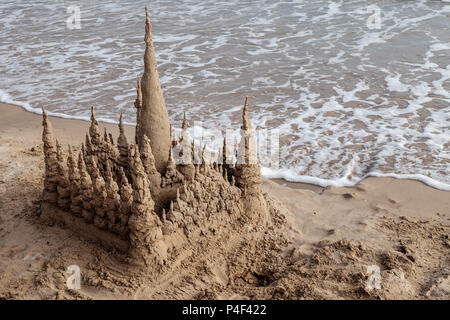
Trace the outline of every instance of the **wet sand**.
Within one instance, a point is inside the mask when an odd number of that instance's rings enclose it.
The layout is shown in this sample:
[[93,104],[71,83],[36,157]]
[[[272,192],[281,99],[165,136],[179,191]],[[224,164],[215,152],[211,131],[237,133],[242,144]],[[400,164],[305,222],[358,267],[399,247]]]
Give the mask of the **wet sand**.
[[[41,116],[29,113],[18,107],[0,103],[0,244],[0,298],[15,299],[167,299],[200,298],[230,299],[237,298],[282,299],[450,299],[450,293],[450,192],[434,189],[418,181],[387,178],[368,178],[352,188],[320,187],[277,180],[264,180],[263,190],[283,204],[289,211],[285,211],[286,221],[281,230],[287,240],[275,248],[264,246],[267,235],[256,235],[244,245],[229,243],[218,249],[214,255],[200,257],[190,265],[174,267],[173,272],[161,279],[133,282],[133,276],[105,250],[61,226],[43,223],[39,218],[44,166],[41,143]],[[63,145],[81,143],[89,126],[88,122],[50,117],[55,133]],[[82,288],[76,291],[67,289],[65,283],[67,276],[65,270],[69,264],[79,264],[83,271]],[[381,288],[370,290],[367,286],[367,266],[377,265],[381,271]],[[101,129],[106,126],[116,139],[119,131],[116,125],[100,123]],[[132,141],[134,127],[126,127],[127,140]]]

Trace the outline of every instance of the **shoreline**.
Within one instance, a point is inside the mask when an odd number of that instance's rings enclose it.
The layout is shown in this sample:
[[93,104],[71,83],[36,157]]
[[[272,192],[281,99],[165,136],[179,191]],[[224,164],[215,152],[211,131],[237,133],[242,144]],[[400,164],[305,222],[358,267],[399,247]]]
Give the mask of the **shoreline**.
[[[416,181],[434,189],[442,191],[450,191],[450,185],[419,174],[384,174],[375,172],[367,174],[356,182],[352,182],[342,178],[332,179],[338,183],[330,183],[329,180],[308,176],[295,177],[289,179],[284,174],[280,178],[280,174],[272,173],[270,168],[262,168],[262,174],[263,178],[273,181],[281,185],[290,187],[296,189],[306,189],[321,193],[325,188],[332,187],[356,187],[368,178],[387,178]],[[22,103],[10,100],[13,103],[0,102],[0,109],[13,123],[18,119],[25,121],[29,124],[30,121],[40,123],[42,113],[40,109],[30,107],[28,103]],[[46,111],[57,127],[55,129],[62,129],[64,135],[64,128],[69,129],[79,126],[83,128],[79,132],[83,135],[75,136],[71,130],[70,138],[78,140],[80,144],[83,140],[84,142],[84,133],[89,124],[90,120],[88,117],[67,116],[63,114]],[[117,138],[117,127],[118,121],[114,121],[109,119],[97,118],[101,129],[106,128]],[[134,137],[134,124],[124,122],[127,138],[131,141],[130,137]],[[15,124],[0,120],[1,128],[10,125],[15,126]]]

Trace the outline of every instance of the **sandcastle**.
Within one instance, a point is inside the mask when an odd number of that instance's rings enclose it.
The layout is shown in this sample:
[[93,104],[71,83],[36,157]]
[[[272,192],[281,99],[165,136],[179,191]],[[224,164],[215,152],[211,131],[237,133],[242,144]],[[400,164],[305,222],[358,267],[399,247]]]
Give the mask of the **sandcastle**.
[[[126,251],[132,261],[142,263],[147,266],[163,266],[172,259],[186,246],[207,235],[213,236],[219,229],[242,228],[246,226],[260,227],[267,223],[272,210],[276,210],[268,196],[261,192],[260,166],[256,158],[253,133],[248,114],[248,98],[244,102],[240,142],[237,151],[237,163],[227,155],[235,153],[224,139],[223,149],[216,161],[207,164],[203,156],[204,146],[199,147],[190,139],[186,113],[181,128],[181,137],[174,139],[160,84],[151,32],[149,13],[146,8],[144,72],[137,84],[135,141],[129,142],[124,133],[122,114],[119,123],[120,134],[115,144],[111,134],[101,132],[92,106],[89,132],[78,151],[69,145],[67,154],[52,134],[52,126],[43,107],[43,136],[45,163],[45,175],[41,216],[63,222],[85,236],[99,240],[107,246]],[[176,164],[173,158],[174,153],[183,160]],[[194,164],[194,156],[200,157],[203,161]]]

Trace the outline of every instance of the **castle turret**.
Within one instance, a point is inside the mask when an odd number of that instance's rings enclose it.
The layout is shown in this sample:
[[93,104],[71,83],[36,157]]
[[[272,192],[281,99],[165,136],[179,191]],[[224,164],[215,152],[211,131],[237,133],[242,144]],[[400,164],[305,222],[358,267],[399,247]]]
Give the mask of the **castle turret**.
[[174,185],[180,183],[184,180],[184,176],[178,171],[172,157],[172,150],[170,150],[166,169],[164,176],[162,177],[162,181],[161,185],[163,188],[165,187]]
[[88,133],[87,132],[85,136],[85,140],[84,147],[85,145],[84,151],[86,152],[84,152],[86,156],[88,155],[92,155],[92,150],[90,138]]
[[182,130],[187,130],[188,126],[188,120],[187,122],[186,112],[184,112],[184,115],[182,125]]
[[260,166],[256,154],[256,149],[253,131],[251,125],[248,112],[248,97],[246,97],[243,109],[243,114],[241,130],[241,140],[237,152],[236,177],[237,175],[236,184],[244,191],[244,195],[250,188],[255,193],[260,192],[261,179],[260,172]]
[[52,125],[48,119],[47,111],[42,106],[43,120],[43,132],[42,136],[44,153],[45,167],[45,174],[43,196],[43,200],[53,204],[57,204],[57,187],[59,178],[58,169],[57,153],[53,131]]
[[122,167],[119,167],[119,174],[120,186],[119,190],[120,198],[119,214],[121,234],[123,236],[128,237],[128,221],[131,211],[133,200],[133,189],[129,183],[127,178]]
[[223,141],[222,156],[222,163],[226,168],[226,166],[228,162],[227,151],[227,147],[226,134],[225,132]]
[[257,159],[255,141],[253,132],[248,112],[248,97],[246,97],[243,109],[243,114],[241,130],[241,139],[238,150],[238,156],[237,158],[238,164],[254,164],[260,166]]
[[101,144],[101,133],[99,127],[98,122],[96,119],[95,109],[93,105],[91,108],[91,125],[89,129],[89,134],[91,138],[91,144],[96,148],[98,148]]
[[64,157],[62,152],[62,148],[57,139],[56,141],[57,155],[58,181],[57,191],[58,197],[57,203],[60,208],[67,210],[70,208],[70,195],[69,184],[70,184],[68,172],[68,168]]
[[78,167],[80,175],[80,189],[82,196],[82,215],[86,223],[93,223],[94,199],[94,192],[91,177],[86,168],[86,164],[81,153],[78,159]]
[[120,130],[119,136],[117,141],[117,145],[119,152],[119,163],[122,167],[127,168],[128,168],[129,158],[129,153],[128,155],[129,149],[129,145],[126,138],[123,125],[123,114],[120,115],[119,124],[119,132]]
[[108,134],[109,139],[109,143],[112,145],[114,145],[114,141],[113,137],[111,133]]
[[182,124],[182,128],[181,137],[177,145],[174,149],[174,153],[177,160],[177,168],[180,173],[184,176],[186,180],[190,181],[194,180],[195,170],[193,163],[193,160],[191,138],[188,129],[188,122],[186,112],[184,112],[184,116]]
[[86,133],[85,140],[84,155],[85,157],[86,167],[89,174],[92,174],[92,158],[95,153],[94,154],[95,147],[91,142],[91,140],[88,133]]
[[157,170],[155,164],[155,159],[151,148],[151,144],[149,139],[144,134],[143,139],[142,147],[140,148],[141,158],[145,171],[147,174],[150,184],[151,192],[156,193],[160,187],[161,181],[161,175]]
[[108,160],[106,163],[106,185],[107,197],[106,206],[107,212],[106,212],[108,219],[108,228],[114,232],[120,235],[119,222],[119,209],[121,201],[120,200],[119,189],[118,185],[114,179],[112,174],[110,162]]
[[81,186],[81,177],[78,169],[76,156],[73,152],[71,147],[69,144],[69,154],[68,163],[69,173],[70,187],[69,185],[70,191],[70,196],[71,200],[70,209],[76,216],[81,216],[82,210],[82,196],[80,188]]
[[131,156],[130,154],[131,171],[133,182],[133,200],[130,217],[128,223],[130,230],[130,238],[133,249],[131,253],[136,258],[140,260],[142,259],[148,263],[147,258],[150,253],[149,249],[153,243],[162,237],[161,223],[159,218],[154,211],[154,203],[150,191],[150,187],[147,175],[142,164],[137,146],[133,147]]
[[[241,189],[244,200],[244,212],[248,218],[260,224],[267,222],[268,214],[267,205],[262,193],[261,186],[262,182],[260,172],[260,166],[256,154],[256,148],[253,131],[251,125],[248,112],[248,97],[245,100],[243,111],[243,121],[241,129],[241,139],[238,150],[236,169],[235,171],[236,179],[236,186]],[[235,183],[232,179],[232,185]]]
[[138,142],[141,147],[144,133],[150,140],[152,149],[155,156],[155,164],[157,169],[160,173],[164,173],[168,159],[169,151],[171,147],[170,134],[170,126],[166,106],[160,84],[154,47],[152,39],[150,19],[148,10],[146,7],[146,14],[145,37],[146,48],[144,56],[144,71],[141,82],[142,96],[142,107],[140,113]]
[[91,179],[92,177],[93,190],[95,195],[94,199],[95,213],[94,220],[94,224],[98,227],[102,229],[107,229],[107,221],[105,217],[107,209],[107,196],[106,183],[104,179],[100,173],[97,162],[97,158],[93,158],[92,165],[92,174]]
[[138,144],[138,138],[140,135],[140,116],[142,105],[142,98],[141,81],[139,77],[137,79],[137,87],[136,92],[137,90],[137,96],[134,105],[136,109],[136,118],[135,137],[135,143]]

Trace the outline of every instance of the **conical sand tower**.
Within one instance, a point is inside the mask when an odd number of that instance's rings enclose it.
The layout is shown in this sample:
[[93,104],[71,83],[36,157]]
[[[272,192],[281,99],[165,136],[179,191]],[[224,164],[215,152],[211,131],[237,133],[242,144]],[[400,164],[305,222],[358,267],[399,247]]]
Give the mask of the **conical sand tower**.
[[142,98],[142,105],[139,111],[139,117],[137,126],[139,129],[138,142],[140,147],[144,143],[143,138],[145,134],[150,140],[150,144],[155,156],[155,164],[157,169],[160,173],[164,173],[168,159],[169,151],[171,147],[170,134],[170,125],[167,111],[163,95],[160,84],[154,47],[151,32],[150,16],[147,7],[146,9],[145,40],[146,47],[144,57],[144,71],[141,82]]
[[[227,163],[190,163],[198,154],[204,160],[205,144],[198,148],[188,134],[188,121],[186,113],[182,125],[182,137],[172,142],[172,131],[159,81],[153,44],[148,9],[146,11],[145,43],[146,47],[144,58],[145,68],[142,80],[137,82],[137,98],[135,102],[137,122],[135,139],[127,139],[120,114],[118,141],[114,143],[112,135],[105,131],[101,136],[93,107],[89,133],[77,153],[77,148],[69,146],[69,154],[67,162],[61,146],[55,140],[50,122],[43,109],[43,135],[45,162],[45,174],[42,212],[41,216],[64,223],[79,233],[98,241],[103,245],[128,252],[132,263],[160,270],[181,257],[181,253],[194,246],[214,243],[218,233],[241,232],[243,228],[259,227],[267,222],[272,212],[276,210],[271,199],[261,191],[260,167],[256,155],[255,142],[248,112],[248,98],[244,102],[240,145],[238,149],[238,163],[233,163],[228,155],[235,153],[224,139],[223,154],[219,151],[219,156]],[[176,164],[173,156],[176,151],[184,160]],[[128,143],[135,140],[136,144]]]

